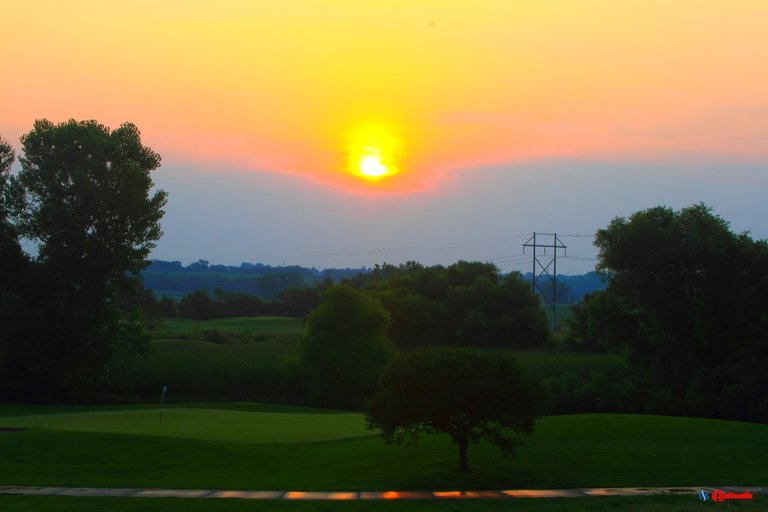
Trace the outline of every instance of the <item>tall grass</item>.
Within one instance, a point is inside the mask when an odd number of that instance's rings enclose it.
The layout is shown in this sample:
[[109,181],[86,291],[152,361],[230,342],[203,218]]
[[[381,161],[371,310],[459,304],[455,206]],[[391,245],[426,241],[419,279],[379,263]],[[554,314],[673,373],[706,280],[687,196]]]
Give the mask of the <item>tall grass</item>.
[[117,361],[110,370],[108,393],[125,399],[152,400],[159,397],[162,386],[168,386],[167,400],[205,400],[266,401],[270,402],[295,403],[301,400],[300,388],[292,363],[292,354],[297,342],[294,338],[277,337],[263,342],[254,342],[239,344],[218,344],[195,340],[158,340],[153,342],[151,352],[145,357],[134,356]]
[[[97,398],[101,402],[150,401],[158,400],[161,388],[167,385],[169,390],[168,400],[177,401],[252,401],[295,404],[306,403],[306,396],[297,372],[295,356],[303,330],[303,321],[294,318],[259,317],[255,318],[234,318],[200,321],[181,319],[168,320],[157,333],[150,353],[144,357],[130,357],[119,360],[110,369],[107,395]],[[561,350],[515,351],[515,356],[521,369],[544,384],[540,411],[543,415],[582,412],[649,412],[638,404],[637,384],[628,380],[628,367],[623,357],[615,354],[595,354],[568,352]]]

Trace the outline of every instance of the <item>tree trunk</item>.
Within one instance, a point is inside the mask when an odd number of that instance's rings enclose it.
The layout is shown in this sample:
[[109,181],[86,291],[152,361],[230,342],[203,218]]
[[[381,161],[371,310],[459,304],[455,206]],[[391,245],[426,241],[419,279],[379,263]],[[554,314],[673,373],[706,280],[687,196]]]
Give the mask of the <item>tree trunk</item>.
[[457,441],[459,449],[459,472],[469,472],[468,455],[468,440]]

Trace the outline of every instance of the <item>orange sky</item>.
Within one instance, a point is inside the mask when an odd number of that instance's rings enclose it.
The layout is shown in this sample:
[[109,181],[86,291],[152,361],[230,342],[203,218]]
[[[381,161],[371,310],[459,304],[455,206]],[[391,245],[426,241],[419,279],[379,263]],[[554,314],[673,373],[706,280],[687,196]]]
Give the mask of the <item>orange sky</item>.
[[[173,1],[38,1],[4,2],[0,47],[4,48],[0,89],[0,135],[14,142],[37,119],[94,118],[112,127],[128,119],[142,130],[144,141],[168,160],[194,162],[212,170],[233,166],[244,170],[296,174],[352,191],[409,192],[437,188],[456,171],[488,164],[569,157],[602,158],[712,154],[756,160],[768,157],[768,0],[509,0],[319,1],[315,0]],[[399,172],[371,183],[349,173],[351,148],[357,135],[368,126],[384,126],[392,150],[382,157]]]

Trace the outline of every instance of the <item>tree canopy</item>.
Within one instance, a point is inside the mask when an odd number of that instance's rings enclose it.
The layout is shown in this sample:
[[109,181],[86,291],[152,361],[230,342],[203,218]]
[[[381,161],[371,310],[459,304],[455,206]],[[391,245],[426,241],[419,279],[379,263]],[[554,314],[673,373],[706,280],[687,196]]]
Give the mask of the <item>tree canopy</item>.
[[702,203],[677,211],[664,207],[657,207],[638,212],[627,218],[616,218],[604,229],[598,231],[595,242],[600,251],[598,269],[610,276],[606,299],[594,302],[602,308],[603,318],[625,318],[624,323],[635,325],[636,335],[627,342],[630,359],[650,371],[658,383],[680,394],[691,392],[707,399],[712,415],[753,418],[768,417],[768,402],[761,390],[768,389],[764,368],[768,358],[768,293],[768,243],[754,240],[746,233],[731,233],[728,223]]
[[310,315],[307,321],[306,332],[300,349],[299,369],[307,384],[310,400],[317,405],[347,408],[356,408],[362,406],[363,400],[375,391],[381,369],[393,355],[394,349],[387,339],[386,334],[390,319],[389,314],[375,297],[343,283],[329,288],[322,293],[320,304]]
[[426,267],[413,261],[399,266],[387,265],[377,266],[371,272],[357,277],[351,282],[374,292],[391,314],[392,320],[388,335],[399,348],[409,348],[433,345],[520,348],[544,347],[549,339],[549,331],[544,313],[539,306],[539,299],[517,272],[503,276],[493,264],[461,261],[447,267],[439,266]]
[[484,438],[497,446],[506,454],[512,454],[521,441],[521,435],[532,433],[535,417],[536,387],[523,377],[508,353],[469,348],[430,347],[398,354],[383,370],[380,381],[380,391],[371,399],[366,408],[366,418],[369,428],[378,428],[387,442],[403,442],[416,439],[421,433],[446,433],[459,447],[459,471],[469,471],[468,444]]
[[140,270],[146,265],[146,258],[161,234],[159,222],[166,199],[165,191],[154,190],[150,173],[160,165],[160,157],[141,143],[139,130],[128,122],[113,131],[94,121],[69,121],[58,124],[38,119],[31,131],[22,137],[21,171],[3,178],[3,210],[16,237],[23,237],[37,244],[37,253],[25,274],[26,289],[16,295],[18,313],[24,315],[27,326],[23,334],[4,341],[2,364],[10,381],[4,393],[50,399],[68,394],[77,389],[94,389],[107,361],[120,350],[134,348],[146,339],[141,333],[138,314],[126,314],[113,307],[118,295],[131,295],[138,287]]

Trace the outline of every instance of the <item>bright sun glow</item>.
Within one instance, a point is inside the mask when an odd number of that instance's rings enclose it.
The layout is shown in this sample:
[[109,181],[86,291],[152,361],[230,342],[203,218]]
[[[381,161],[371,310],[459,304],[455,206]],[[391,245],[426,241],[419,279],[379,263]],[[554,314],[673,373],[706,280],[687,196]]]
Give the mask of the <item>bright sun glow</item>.
[[371,181],[377,181],[399,173],[398,165],[402,144],[400,139],[391,126],[379,123],[369,123],[360,125],[349,134],[347,149],[347,171],[356,176]]
[[385,176],[388,172],[387,167],[383,164],[382,164],[379,156],[372,153],[371,155],[363,156],[360,162],[359,167],[360,173],[365,176],[371,178],[379,178]]

